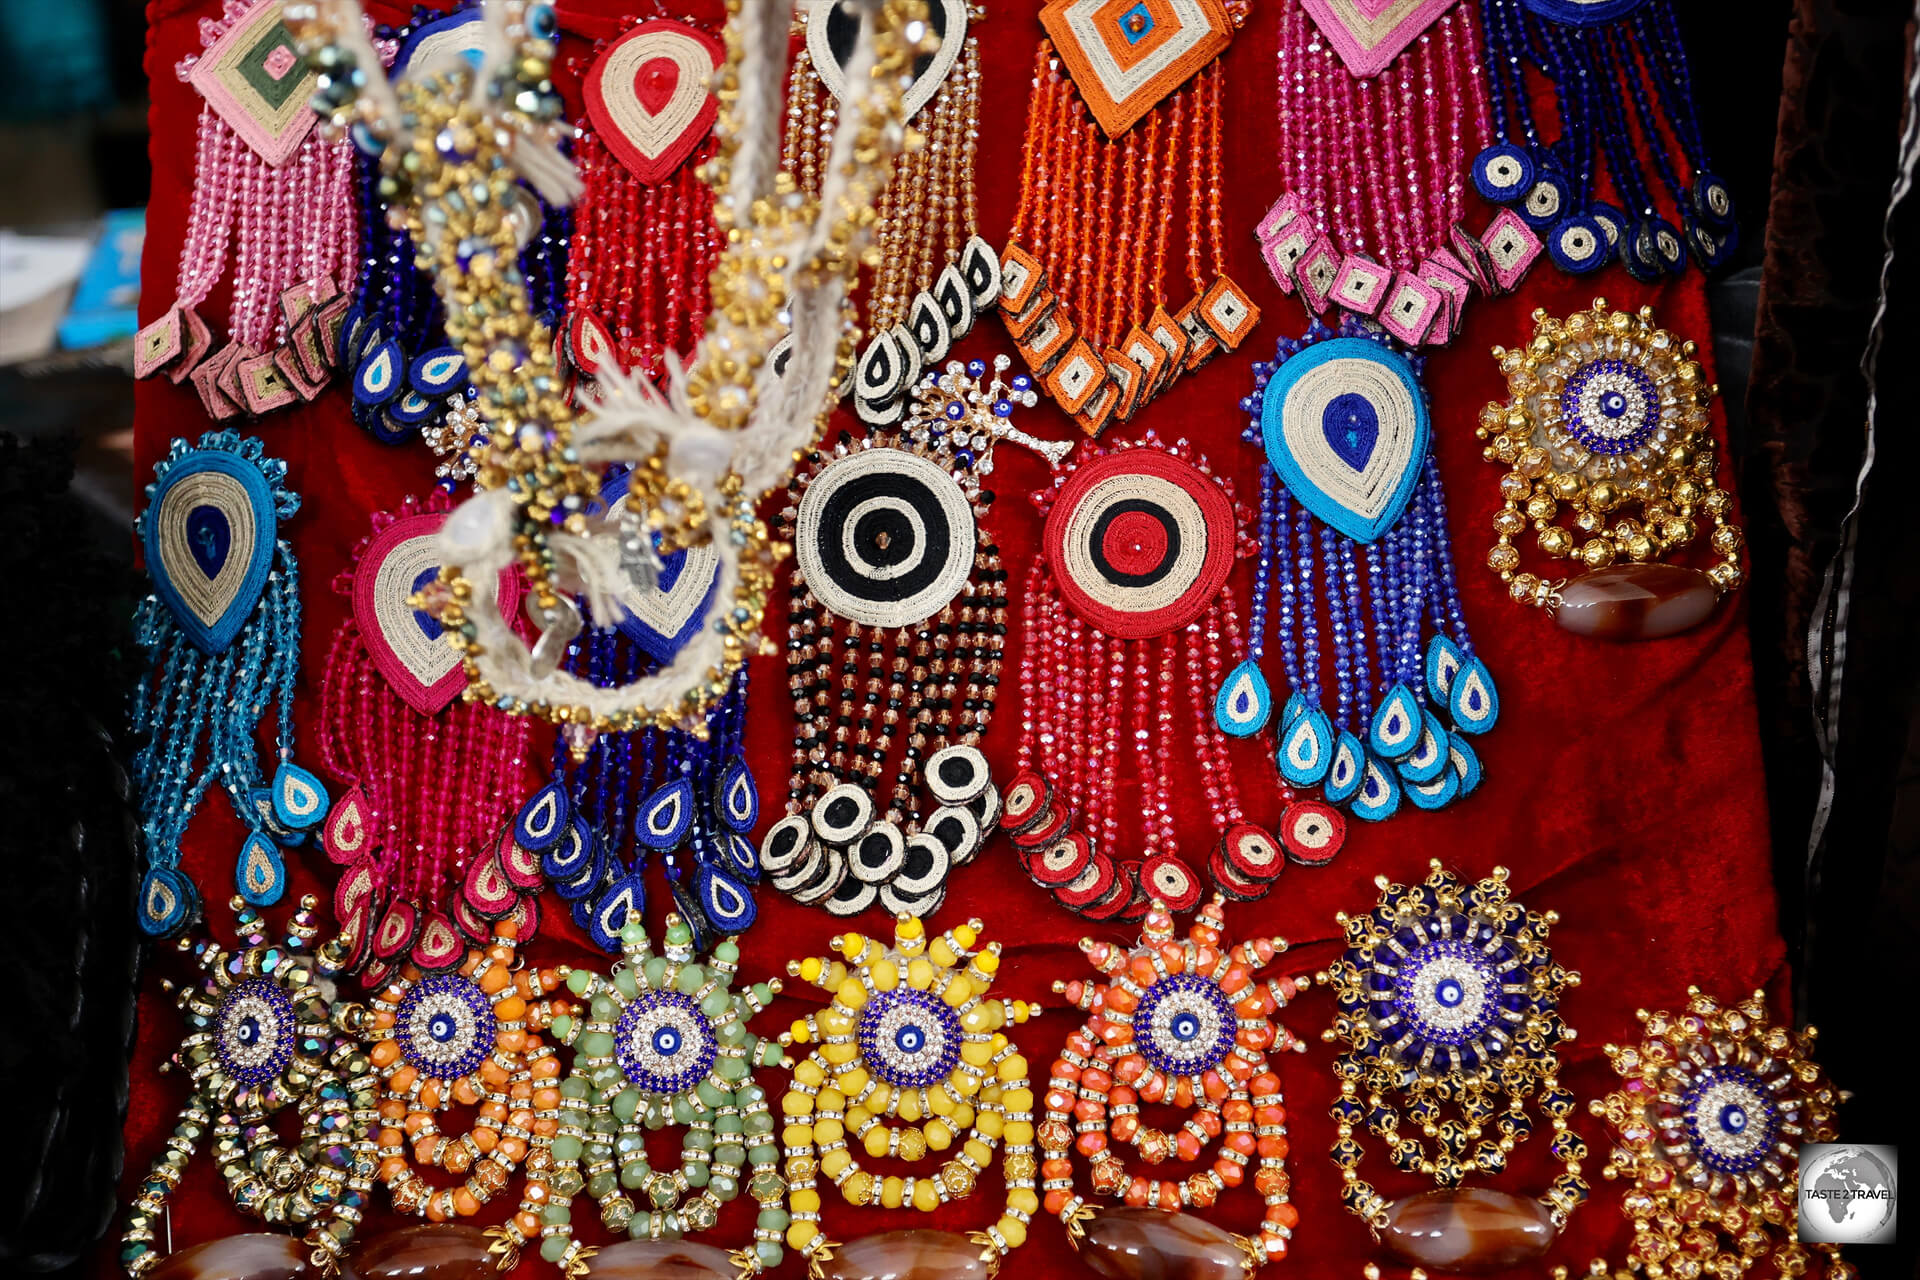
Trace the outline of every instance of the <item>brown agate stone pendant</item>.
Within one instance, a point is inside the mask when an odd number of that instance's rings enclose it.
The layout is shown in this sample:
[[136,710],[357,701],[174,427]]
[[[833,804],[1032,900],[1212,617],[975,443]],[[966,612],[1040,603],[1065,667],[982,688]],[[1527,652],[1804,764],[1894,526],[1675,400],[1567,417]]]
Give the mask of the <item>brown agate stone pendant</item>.
[[999,1257],[992,1245],[955,1232],[918,1228],[887,1232],[859,1238],[835,1249],[833,1256],[822,1264],[819,1272],[830,1280],[992,1280],[998,1269]]
[[1559,589],[1553,616],[1559,626],[1576,634],[1608,640],[1654,639],[1678,634],[1703,622],[1716,607],[1720,593],[1706,573],[1676,565],[1652,563],[1616,565],[1574,578]]
[[319,1274],[308,1263],[309,1246],[297,1237],[270,1233],[246,1233],[208,1242],[168,1255],[149,1273],[148,1280],[290,1280]]
[[1148,1208],[1116,1208],[1098,1211],[1081,1229],[1073,1241],[1082,1259],[1095,1274],[1109,1280],[1251,1280],[1263,1260],[1258,1245],[1191,1214]]
[[598,1280],[735,1280],[740,1271],[727,1252],[715,1246],[679,1240],[638,1240],[621,1243],[599,1250],[589,1264],[590,1275]]
[[490,1254],[490,1241],[483,1229],[469,1225],[441,1224],[406,1227],[369,1238],[347,1258],[342,1280],[482,1280],[495,1270],[495,1260]]
[[1431,1191],[1395,1200],[1386,1209],[1388,1223],[1380,1238],[1388,1253],[1404,1264],[1445,1272],[1473,1274],[1502,1271],[1542,1258],[1557,1234],[1546,1207],[1541,1201],[1487,1188],[1457,1188]]

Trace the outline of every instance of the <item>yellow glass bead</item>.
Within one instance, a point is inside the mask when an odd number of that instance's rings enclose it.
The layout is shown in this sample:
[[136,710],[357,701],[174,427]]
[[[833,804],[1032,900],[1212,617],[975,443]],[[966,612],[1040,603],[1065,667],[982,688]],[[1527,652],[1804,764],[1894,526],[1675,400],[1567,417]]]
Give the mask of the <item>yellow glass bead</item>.
[[1000,965],[1000,955],[995,951],[989,950],[975,957],[974,963],[981,971],[990,975],[997,972]]
[[934,1151],[945,1151],[950,1147],[955,1132],[946,1121],[935,1119],[924,1126],[922,1131],[929,1148]]
[[841,1121],[826,1119],[817,1121],[813,1126],[813,1141],[819,1145],[826,1145],[840,1140],[845,1135]]
[[1010,1247],[1018,1247],[1025,1242],[1027,1231],[1025,1224],[1014,1218],[1007,1216],[1000,1219],[996,1226],[1000,1234],[1007,1242]]
[[957,1100],[950,1091],[952,1082],[948,1081],[942,1088],[928,1090],[927,1098],[927,1109],[935,1115],[951,1115]]
[[875,1181],[873,1175],[865,1172],[857,1172],[840,1184],[843,1195],[850,1205],[861,1206],[867,1204]]
[[827,1178],[837,1181],[852,1161],[851,1156],[844,1148],[827,1153],[821,1160],[821,1171]]
[[965,974],[955,974],[941,993],[943,1001],[953,1008],[957,1008],[967,1003],[975,994],[974,985]]
[[868,1073],[862,1068],[855,1066],[838,1073],[835,1080],[836,1086],[849,1097],[857,1097],[869,1080]]
[[1024,1188],[1019,1188],[1010,1191],[1007,1198],[1009,1207],[1024,1213],[1031,1214],[1038,1211],[1038,1199],[1035,1190]]
[[1010,1082],[1028,1077],[1028,1065],[1024,1057],[1015,1053],[1002,1060],[998,1066],[997,1073],[999,1079],[1004,1082]]
[[836,992],[836,1001],[849,1010],[863,1009],[868,1000],[866,990],[857,979],[850,977],[841,983]]
[[896,924],[896,938],[900,941],[904,942],[923,937],[925,931],[923,922],[919,917],[910,916]]
[[857,1043],[845,1042],[823,1045],[820,1050],[821,1057],[831,1064],[844,1064],[858,1056],[859,1050]]
[[875,1083],[868,1094],[865,1104],[868,1109],[876,1114],[885,1111],[892,1094],[891,1088],[883,1083]]
[[977,932],[971,925],[963,924],[952,929],[952,935],[962,948],[972,949],[977,939]]
[[881,963],[871,967],[869,972],[876,989],[883,992],[893,990],[898,986],[899,974],[898,967],[890,963]]
[[825,1073],[817,1063],[809,1059],[801,1062],[796,1067],[794,1073],[795,1079],[800,1083],[812,1088],[817,1088],[824,1083]]
[[816,957],[811,957],[801,962],[800,969],[800,976],[810,983],[818,981],[824,967],[822,961]]
[[915,1208],[924,1212],[931,1212],[939,1206],[938,1193],[931,1179],[921,1179],[914,1184],[913,1203]]
[[896,1110],[900,1118],[910,1123],[920,1120],[922,1113],[919,1096],[916,1091],[903,1091],[899,1094]]
[[816,1097],[816,1109],[823,1112],[838,1113],[843,1113],[847,1102],[846,1096],[837,1089],[829,1087],[820,1090]]
[[1033,1092],[1025,1087],[1006,1090],[1002,1095],[1001,1102],[1005,1110],[1017,1112],[1030,1112],[1033,1108]]
[[984,1068],[994,1055],[995,1051],[991,1043],[986,1041],[969,1041],[961,1043],[960,1057],[971,1065]]
[[925,990],[930,987],[936,971],[934,965],[923,956],[910,961],[907,976],[909,985],[916,990]]
[[789,1116],[806,1116],[812,1113],[814,1106],[814,1099],[809,1095],[792,1090],[782,1097],[782,1113]]
[[810,1042],[811,1033],[805,1020],[796,1020],[789,1029],[789,1036],[793,1043],[802,1044]]
[[950,1122],[955,1127],[956,1131],[972,1127],[976,1121],[975,1109],[969,1104],[961,1102],[956,1108]]
[[991,1010],[993,1006],[982,1002],[961,1016],[961,1024],[963,1031],[972,1034],[982,1034],[993,1030]]
[[790,1210],[795,1213],[818,1212],[821,1204],[818,1192],[808,1187],[790,1190],[789,1201]]
[[788,1147],[798,1147],[812,1144],[815,1140],[815,1132],[813,1127],[806,1124],[788,1124],[783,1128],[782,1135],[783,1144]]
[[868,940],[862,935],[851,932],[842,936],[839,941],[841,952],[848,961],[857,961],[865,951]]
[[792,1221],[786,1233],[786,1240],[789,1247],[798,1250],[803,1250],[820,1232],[819,1224],[812,1221]]
[[845,1011],[830,1006],[817,1013],[815,1022],[823,1038],[851,1034],[856,1021]]
[[1032,1124],[1026,1121],[1008,1121],[1005,1126],[1003,1133],[1006,1142],[1015,1145],[1022,1145],[1031,1144],[1034,1139],[1034,1130]]
[[948,944],[945,939],[941,938],[934,941],[928,949],[930,957],[942,967],[949,968],[953,967],[960,958],[957,954]]
[[883,1126],[876,1125],[866,1131],[861,1143],[869,1156],[877,1158],[886,1155],[889,1149],[889,1134]]
[[896,1176],[887,1176],[882,1183],[881,1202],[884,1207],[891,1208],[898,1208],[902,1206],[904,1195],[904,1184],[902,1179]]
[[976,1138],[970,1138],[963,1145],[962,1150],[973,1162],[976,1166],[984,1168],[991,1162],[992,1151],[984,1142]]
[[979,1116],[975,1126],[982,1135],[991,1139],[996,1139],[1000,1137],[1006,1122],[999,1113],[989,1112]]
[[948,1082],[950,1086],[963,1097],[969,1098],[975,1095],[980,1089],[980,1080],[970,1073],[955,1072]]

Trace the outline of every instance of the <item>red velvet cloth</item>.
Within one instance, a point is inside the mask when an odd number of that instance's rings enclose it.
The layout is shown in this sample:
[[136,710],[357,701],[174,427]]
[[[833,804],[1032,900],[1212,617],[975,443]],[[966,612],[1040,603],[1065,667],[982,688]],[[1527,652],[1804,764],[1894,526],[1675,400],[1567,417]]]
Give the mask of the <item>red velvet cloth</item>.
[[[1696,632],[1639,648],[1586,641],[1509,602],[1483,561],[1501,470],[1481,459],[1472,428],[1481,405],[1505,392],[1489,346],[1525,342],[1536,306],[1562,315],[1603,293],[1614,305],[1656,304],[1661,322],[1707,347],[1708,319],[1699,274],[1649,289],[1614,265],[1590,280],[1561,275],[1543,257],[1516,295],[1470,307],[1464,335],[1429,359],[1427,378],[1469,625],[1503,696],[1500,725],[1476,742],[1486,773],[1479,793],[1436,814],[1407,809],[1383,827],[1351,823],[1346,848],[1329,868],[1289,868],[1263,902],[1229,907],[1230,934],[1277,933],[1291,939],[1290,970],[1309,973],[1334,958],[1335,912],[1368,909],[1376,875],[1418,879],[1435,857],[1469,878],[1504,864],[1525,904],[1560,912],[1556,954],[1585,977],[1563,1008],[1580,1037],[1567,1048],[1567,1082],[1584,1101],[1611,1087],[1600,1045],[1632,1036],[1634,1009],[1677,1005],[1693,983],[1732,999],[1776,978],[1781,970],[1743,599],[1737,596]],[[1258,257],[1252,227],[1281,188],[1273,166],[1275,12],[1262,4],[1226,54],[1228,270],[1265,311],[1259,329],[1239,352],[1217,358],[1115,433],[1131,438],[1149,428],[1190,439],[1250,499],[1259,455],[1239,440],[1252,363],[1305,325],[1300,307],[1275,289]],[[315,768],[313,721],[325,649],[345,602],[324,588],[368,529],[367,516],[433,483],[428,451],[378,445],[351,422],[343,388],[331,388],[314,404],[277,413],[255,426],[304,502],[286,528],[302,564],[305,612],[298,759]],[[1329,996],[1316,987],[1280,1016],[1311,1048],[1280,1063],[1291,1115],[1293,1199],[1303,1215],[1284,1274],[1353,1274],[1372,1253],[1365,1228],[1339,1207],[1330,1147]],[[143,321],[169,306],[191,189],[198,95],[174,76],[175,61],[198,50],[195,21],[218,5],[156,0],[149,9],[153,185],[144,268]],[[1124,933],[1073,917],[1025,879],[1003,841],[958,875],[938,924],[979,916],[1007,948],[1000,990],[1057,1006],[1050,983],[1088,972],[1074,940]],[[985,73],[978,170],[983,235],[1001,244],[1013,212],[1039,5],[993,0],[978,30]],[[184,958],[160,951],[141,1008],[127,1136],[127,1186],[142,1178],[183,1100],[184,1080],[155,1074],[181,1033],[159,978],[187,976]],[[776,975],[788,959],[822,953],[843,923],[763,890],[759,924],[743,939],[743,975]],[[1616,1186],[1598,1179],[1609,1138],[1584,1109],[1575,1119],[1592,1152],[1584,1167],[1596,1190],[1549,1259],[1579,1269],[1598,1252],[1620,1261],[1628,1238]],[[1017,588],[1040,531],[1027,495],[1045,480],[1039,459],[1010,444],[998,450],[992,521]],[[791,727],[780,657],[758,660],[748,743],[771,823],[787,770]],[[137,460],[142,485],[173,437],[196,438],[210,427],[191,389],[155,379],[137,387]],[[208,802],[190,830],[186,858],[222,931],[240,830],[224,803]],[[175,1247],[259,1227],[232,1211],[204,1152],[173,1203]],[[1270,736],[1235,746],[1253,817],[1270,825],[1277,816]],[[836,1239],[927,1222],[914,1211],[852,1211],[825,1187],[827,1232]],[[1025,639],[1015,616],[1000,712],[986,748],[998,771],[1010,768],[1020,721],[1011,669]],[[1058,1223],[1038,1216],[1017,1265],[1080,1275]],[[1016,1032],[1040,1081],[1074,1020],[1056,1011]],[[1002,1206],[996,1177],[979,1194],[936,1215],[937,1224],[967,1231],[992,1223]],[[1542,1137],[1497,1185],[1536,1195],[1549,1178]],[[1250,1186],[1225,1196],[1210,1216],[1236,1230],[1257,1224],[1260,1202]],[[543,962],[607,963],[553,927],[531,950]],[[563,13],[563,27],[605,35],[620,6],[600,0]],[[1181,815],[1189,860],[1201,867],[1212,838],[1201,806]],[[291,857],[301,892],[328,887],[332,868],[311,852]],[[984,320],[960,348],[967,356],[1011,349],[997,321]],[[1389,1194],[1422,1189],[1393,1174],[1376,1141],[1363,1171]],[[818,992],[792,990],[757,1026],[774,1035]],[[735,1246],[750,1229],[752,1205],[742,1197],[711,1239]],[[1061,437],[1073,429],[1047,402],[1019,419],[1030,430]],[[593,1209],[582,1200],[576,1219],[589,1242],[601,1239]],[[396,1226],[379,1190],[367,1233]],[[1249,566],[1242,563],[1232,584],[1246,607]],[[870,933],[888,928],[876,911],[854,924]],[[760,1080],[777,1100],[785,1081],[771,1069]],[[511,1212],[511,1196],[496,1201],[482,1222]],[[99,1274],[113,1271],[113,1248],[101,1249]],[[225,292],[205,311],[219,327]]]

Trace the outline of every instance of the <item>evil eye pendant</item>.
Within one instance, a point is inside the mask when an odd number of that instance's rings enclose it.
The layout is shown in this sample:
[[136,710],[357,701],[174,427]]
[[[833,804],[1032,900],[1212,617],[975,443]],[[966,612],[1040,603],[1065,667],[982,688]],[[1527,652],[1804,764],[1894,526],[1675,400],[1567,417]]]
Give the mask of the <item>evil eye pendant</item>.
[[1552,226],[1561,219],[1571,204],[1571,186],[1564,174],[1554,165],[1541,165],[1536,172],[1535,179],[1516,208],[1522,220],[1535,230],[1543,230]]
[[1607,262],[1612,252],[1612,245],[1601,225],[1590,216],[1575,214],[1562,219],[1550,229],[1546,242],[1548,254],[1557,267],[1570,274],[1585,274],[1597,270]]
[[1497,144],[1483,150],[1473,161],[1471,175],[1474,186],[1482,197],[1492,203],[1509,204],[1521,199],[1531,188],[1535,179],[1535,165],[1525,149],[1509,144]]
[[1725,232],[1736,226],[1736,208],[1730,188],[1718,175],[1704,170],[1695,175],[1690,195],[1694,215],[1705,226],[1715,232]]
[[326,818],[330,801],[325,787],[314,774],[290,762],[282,762],[277,769],[272,786],[272,799],[275,816],[280,823],[293,831],[303,833],[317,827]]
[[1271,713],[1271,693],[1257,663],[1248,659],[1229,673],[1216,698],[1215,711],[1216,723],[1223,732],[1236,737],[1247,737],[1257,733],[1266,725]]

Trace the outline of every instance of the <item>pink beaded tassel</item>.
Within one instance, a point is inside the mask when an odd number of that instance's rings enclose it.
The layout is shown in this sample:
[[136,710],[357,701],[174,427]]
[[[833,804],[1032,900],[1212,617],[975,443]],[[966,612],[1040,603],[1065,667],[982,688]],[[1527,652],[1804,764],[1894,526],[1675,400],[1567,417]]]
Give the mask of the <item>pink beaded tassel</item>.
[[[352,567],[337,578],[334,587],[353,604],[334,634],[325,670],[319,735],[322,765],[346,788],[321,831],[322,848],[343,870],[335,895],[336,917],[354,944],[352,960],[372,988],[404,961],[431,973],[459,965],[469,944],[487,945],[495,920],[517,914],[523,942],[538,928],[538,863],[512,841],[508,824],[524,790],[529,722],[460,696],[467,683],[456,653],[441,637],[439,622],[417,607],[416,594],[440,591],[437,536],[452,502],[438,490],[424,506],[409,499],[398,510],[373,517],[373,534],[356,548]],[[520,590],[517,579],[501,583],[502,612],[512,617]]]
[[[165,373],[176,383],[191,381],[214,420],[257,415],[315,398],[338,361],[338,330],[350,302],[342,287],[354,271],[356,234],[351,142],[321,137],[310,104],[315,79],[280,22],[278,0],[226,0],[221,19],[200,19],[201,55],[182,60],[175,72],[201,93],[193,193],[173,304],[136,339],[136,377]],[[228,342],[217,349],[212,331],[198,311],[226,276],[231,286]]]
[[1282,288],[1297,295],[1313,315],[1336,307],[1375,319],[1409,346],[1446,343],[1457,331],[1462,307],[1473,293],[1509,292],[1540,251],[1539,242],[1520,220],[1501,211],[1479,236],[1464,227],[1468,159],[1490,134],[1488,97],[1479,54],[1480,39],[1472,5],[1457,6],[1427,21],[1384,66],[1363,76],[1352,68],[1380,62],[1378,51],[1367,61],[1335,14],[1291,0],[1279,6],[1277,170],[1286,189],[1256,229],[1267,265]]

